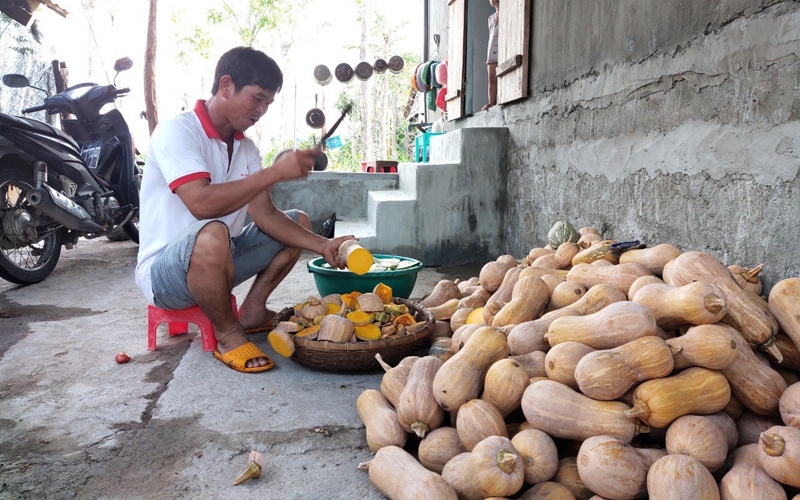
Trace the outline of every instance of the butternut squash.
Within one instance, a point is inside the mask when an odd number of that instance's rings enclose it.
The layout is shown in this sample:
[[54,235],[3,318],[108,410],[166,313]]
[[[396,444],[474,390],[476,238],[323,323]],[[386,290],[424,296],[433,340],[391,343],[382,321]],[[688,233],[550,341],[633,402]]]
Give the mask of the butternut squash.
[[481,399],[491,403],[500,413],[504,418],[520,406],[522,396],[529,383],[530,376],[518,361],[511,358],[506,358],[493,363],[489,368],[486,374]]
[[776,319],[781,328],[799,349],[800,347],[800,278],[789,278],[777,282],[770,291],[768,303],[769,310]]
[[645,306],[652,312],[658,326],[665,330],[671,330],[688,323],[693,325],[712,324],[719,322],[727,313],[727,307],[725,295],[718,287],[700,282],[694,282],[676,287],[665,283],[646,285],[638,291],[632,300]]
[[552,291],[550,301],[548,308],[554,310],[569,306],[580,299],[587,291],[586,287],[580,284],[569,281],[561,281]]
[[443,279],[436,284],[431,292],[427,297],[420,301],[420,305],[429,309],[443,304],[452,299],[462,299],[462,293],[457,284],[449,280]]
[[[481,307],[484,307],[488,299],[481,294],[472,293],[474,294],[466,296],[459,301],[458,305],[459,309],[463,308],[467,308],[471,310]],[[481,286],[480,289],[486,291]]]
[[581,250],[579,246],[574,242],[566,241],[558,246],[554,255],[552,256],[554,257],[557,269],[568,269],[572,264],[572,260]]
[[776,345],[781,352],[783,359],[779,364],[782,367],[791,370],[800,372],[800,348],[786,335],[779,332],[775,338]]
[[567,341],[575,341],[583,343],[595,349],[608,349],[620,346],[637,338],[655,335],[657,327],[652,313],[644,306],[633,302],[623,301],[613,303],[595,313],[583,316],[561,317],[555,320],[550,324],[546,337],[551,346]]
[[611,240],[601,240],[599,241],[593,241],[589,246],[578,253],[572,260],[573,267],[580,264],[589,264],[599,260],[606,260],[614,264],[618,264],[618,258],[612,251],[612,246],[615,242]]
[[738,265],[730,265],[728,268],[733,278],[742,288],[760,296],[763,286],[759,276],[765,265],[762,263],[753,268],[748,268]]
[[373,263],[373,255],[359,244],[358,240],[349,240],[342,242],[338,249],[339,262],[345,262],[349,270],[358,275],[362,275],[368,272]]
[[715,424],[723,433],[726,439],[727,448],[730,452],[738,448],[739,436],[736,424],[733,418],[723,412],[718,412],[713,414],[702,416]]
[[380,354],[376,354],[376,359],[385,371],[381,381],[380,390],[381,394],[396,408],[398,406],[400,395],[405,387],[413,363],[420,358],[416,356],[404,358],[404,361],[393,367],[384,362]]
[[558,468],[558,451],[552,438],[544,432],[534,429],[527,429],[519,432],[511,438],[511,443],[518,451],[523,461],[524,469],[524,481],[528,484],[535,484],[552,479]]
[[509,351],[511,355],[521,355],[536,351],[546,351],[550,349],[550,345],[545,337],[549,327],[552,322],[559,317],[572,316],[577,316],[581,314],[573,308],[563,308],[558,310],[549,312],[543,315],[539,319],[523,322],[518,324],[509,332],[508,339]]
[[546,376],[550,379],[568,386],[572,389],[577,391],[579,388],[575,376],[575,369],[581,359],[596,350],[580,342],[568,341],[556,345],[548,351],[545,357],[545,366]]
[[577,456],[571,456],[560,459],[558,469],[552,481],[565,487],[569,490],[576,499],[583,500],[587,500],[595,494],[588,489],[579,476],[577,468]]
[[744,290],[734,281],[729,270],[716,258],[703,252],[691,251],[680,255],[665,266],[663,277],[665,282],[674,286],[682,286],[696,280],[719,287],[725,295],[728,310],[722,321],[738,330],[750,345],[766,351],[779,363],[783,356],[774,344],[774,338],[778,330],[778,323],[762,299],[753,293]]
[[391,500],[458,500],[458,496],[452,486],[439,475],[425,468],[412,456],[400,447],[394,446],[389,446],[381,449],[367,465],[371,482],[379,492]]
[[545,283],[547,285],[550,292],[550,296],[552,297],[553,292],[558,285],[566,281],[566,278],[564,277],[552,274],[545,274],[540,277]]
[[456,428],[458,432],[459,438],[466,449],[470,452],[481,441],[487,437],[492,436],[501,436],[508,437],[507,430],[503,417],[495,406],[484,400],[478,399],[474,399],[462,405],[458,411],[456,419]]
[[758,459],[761,466],[771,477],[780,483],[795,487],[800,487],[800,439],[800,429],[788,426],[775,426],[760,434],[760,448],[758,454]]
[[505,263],[496,260],[484,264],[479,274],[479,282],[487,291],[493,293],[497,291],[501,284],[508,270],[515,266],[507,262]]
[[672,352],[665,341],[655,336],[645,336],[611,349],[600,350],[586,354],[576,365],[574,375],[580,391],[585,395],[593,399],[607,401],[617,399],[638,383],[648,380],[665,377],[671,373],[674,365]]
[[549,254],[547,255],[543,255],[534,260],[530,265],[530,267],[537,267],[553,269],[562,269],[559,261],[554,254]]
[[758,444],[751,444],[740,447],[733,452],[732,464],[731,468],[722,478],[719,483],[721,498],[726,499],[759,500],[765,499],[786,500],[787,496],[783,487],[762,469],[758,460]]
[[619,256],[619,264],[629,263],[633,263],[641,265],[654,275],[661,275],[664,267],[667,263],[681,254],[681,251],[672,245],[668,244],[659,244],[652,247],[637,249],[631,249],[626,251]]
[[434,356],[438,358],[443,362],[448,360],[455,354],[452,349],[452,338],[444,337],[440,337],[432,343],[428,351],[428,355]]
[[456,311],[452,314],[449,320],[451,327],[452,331],[454,331],[461,327],[465,325],[469,315],[473,310],[472,308],[465,308],[457,307]]
[[529,378],[542,377],[542,378],[546,377],[545,362],[546,354],[541,351],[534,351],[523,355],[509,356],[509,359],[517,361],[526,372]]
[[553,268],[537,267],[527,267],[522,270],[519,277],[521,278],[533,276],[541,278],[546,275],[552,275],[566,279],[566,275],[568,274],[568,270],[561,270]]
[[450,320],[453,315],[458,310],[458,306],[460,299],[456,298],[453,298],[440,305],[433,307],[428,308],[429,311],[433,316],[435,320]]
[[569,306],[569,308],[574,310],[583,315],[592,314],[615,302],[627,301],[627,296],[616,287],[612,285],[604,284],[599,284],[588,288],[586,293],[580,299]]
[[576,498],[568,488],[558,483],[551,481],[546,481],[537,484],[518,497],[518,500],[574,500]]
[[783,421],[786,425],[800,428],[800,382],[797,382],[788,387],[783,393],[779,401],[779,410]]
[[602,236],[591,233],[581,235],[577,242],[578,246],[583,250],[589,248],[595,244],[603,241]]
[[428,432],[441,426],[444,419],[445,413],[433,396],[432,384],[434,376],[443,363],[441,359],[434,356],[425,356],[415,362],[410,371],[407,382],[400,396],[397,408],[398,421],[406,432],[413,432],[419,437],[423,439]]
[[760,360],[738,332],[732,328],[729,333],[736,338],[737,350],[737,358],[721,371],[729,382],[733,393],[749,410],[760,415],[768,415],[778,411],[779,399],[787,385],[783,378],[774,370]]
[[710,500],[720,500],[719,490],[711,473],[697,460],[686,455],[666,455],[652,464],[647,475],[647,490],[650,500],[683,500],[691,498]]
[[634,499],[645,495],[647,488],[647,473],[651,465],[658,459],[666,455],[666,450],[659,450],[657,455],[642,452],[628,443],[612,436],[599,435],[588,438],[581,445],[577,459],[578,472],[584,484],[592,491],[601,496],[618,499]]
[[492,320],[491,324],[495,327],[500,327],[513,324],[517,324],[532,320],[537,317],[546,307],[550,297],[549,289],[541,278],[531,277],[527,277],[518,279],[512,291],[512,300],[501,308]]
[[460,350],[477,330],[487,327],[483,324],[466,324],[455,331],[451,339],[451,349],[455,354]]
[[505,274],[499,288],[487,299],[485,306],[496,302],[500,303],[501,306],[506,304],[511,301],[513,289],[519,278],[523,268],[511,267]]
[[598,284],[609,284],[614,286],[627,296],[628,291],[633,282],[639,277],[643,276],[652,275],[649,271],[639,264],[620,264],[613,266],[594,266],[587,264],[577,264],[572,267],[567,275],[567,280],[579,283],[588,288]]
[[386,446],[397,446],[402,447],[406,444],[407,435],[397,420],[397,414],[389,404],[388,400],[378,391],[373,389],[367,389],[357,398],[357,412],[366,428],[366,439],[370,450],[374,453]]
[[426,435],[425,439],[421,440],[418,449],[418,456],[421,464],[426,468],[440,474],[448,461],[457,455],[467,451],[459,439],[457,431],[454,427],[441,427],[431,431]]
[[722,429],[707,417],[695,415],[685,415],[675,420],[668,428],[666,434],[666,449],[671,454],[682,454],[690,456],[696,459],[712,473],[720,469],[724,463],[728,453],[727,439]]
[[452,485],[461,500],[482,500],[492,496],[499,497],[515,495],[521,488],[524,481],[524,468],[522,458],[507,437],[497,436],[490,436],[478,443],[471,452],[458,455],[449,461],[445,466],[442,473],[443,479]]
[[738,355],[736,338],[742,339],[733,328],[722,324],[692,326],[685,335],[665,340],[674,355],[675,370],[681,370],[691,366],[697,366],[714,370],[722,370],[728,367]]
[[640,289],[646,285],[653,284],[663,284],[664,282],[659,277],[652,275],[642,276],[636,279],[631,285],[628,291],[627,298],[628,300],[633,301],[633,298]]
[[491,365],[496,361],[508,356],[508,348],[505,335],[491,327],[484,327],[477,330],[463,347],[451,358],[445,362],[435,375],[433,383],[434,396],[439,404],[447,411],[456,412],[464,403],[479,396],[482,390],[485,375]]
[[626,442],[630,442],[640,429],[637,425],[633,417],[629,417],[624,413],[631,408],[623,403],[616,401],[604,402],[596,401],[574,391],[565,385],[549,380],[537,380],[529,385],[523,396],[521,406],[526,419],[531,426],[554,437],[581,441],[596,435],[608,435],[616,437]]
[[634,391],[634,404],[632,409],[624,413],[631,418],[637,417],[651,427],[663,428],[681,416],[689,414],[701,415],[714,413],[723,409],[730,399],[731,389],[726,379],[720,372],[697,367],[691,367],[676,375],[661,379],[650,380],[642,383]]
[[761,433],[772,427],[784,424],[778,415],[769,415],[765,416],[756,414],[746,409],[736,422],[739,439],[738,445],[741,446],[758,443]]

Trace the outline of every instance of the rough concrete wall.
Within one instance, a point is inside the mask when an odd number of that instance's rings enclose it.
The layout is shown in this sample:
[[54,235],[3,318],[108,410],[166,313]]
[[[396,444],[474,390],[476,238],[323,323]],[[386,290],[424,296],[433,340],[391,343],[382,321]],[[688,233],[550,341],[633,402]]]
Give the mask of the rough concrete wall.
[[534,2],[533,17],[531,99],[472,117],[460,125],[470,127],[505,125],[509,128],[508,249],[518,256],[545,242],[546,232],[555,220],[564,216],[577,226],[594,225],[612,239],[640,239],[649,244],[669,242],[685,250],[708,250],[729,264],[767,264],[763,277],[768,287],[780,278],[800,275],[800,262],[792,244],[800,238],[800,123],[797,116],[800,109],[800,4],[796,2],[741,0],[710,2],[703,0],[664,2],[656,0],[584,0],[569,2],[549,0]]
[[271,196],[276,206],[281,209],[299,209],[307,213],[315,230],[333,212],[337,213],[337,218],[349,220],[367,218],[367,198],[369,190],[389,190],[398,188],[398,174],[374,173],[311,172],[308,179],[283,182],[272,187]]

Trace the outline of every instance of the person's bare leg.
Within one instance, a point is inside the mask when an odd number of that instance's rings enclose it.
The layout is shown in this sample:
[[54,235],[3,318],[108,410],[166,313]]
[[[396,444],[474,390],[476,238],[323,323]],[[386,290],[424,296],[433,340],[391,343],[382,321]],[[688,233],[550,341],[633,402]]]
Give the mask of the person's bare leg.
[[488,87],[488,92],[489,102],[481,110],[486,110],[497,104],[497,80],[496,71],[497,63],[487,63]]
[[[245,328],[252,328],[260,326],[271,320],[274,313],[267,309],[266,303],[270,295],[296,265],[301,253],[301,248],[287,247],[276,255],[267,267],[257,275],[246,297],[239,308],[239,320]],[[311,221],[305,213],[299,212],[298,221],[304,228],[311,230]]]
[[[213,222],[208,224],[199,231],[191,257],[187,277],[188,288],[197,304],[203,311],[214,326],[218,345],[217,349],[223,354],[249,342],[242,326],[238,321],[230,306],[230,294],[235,275],[229,244],[228,228],[220,222]],[[266,366],[269,362],[267,358],[256,358],[247,362],[246,367]]]

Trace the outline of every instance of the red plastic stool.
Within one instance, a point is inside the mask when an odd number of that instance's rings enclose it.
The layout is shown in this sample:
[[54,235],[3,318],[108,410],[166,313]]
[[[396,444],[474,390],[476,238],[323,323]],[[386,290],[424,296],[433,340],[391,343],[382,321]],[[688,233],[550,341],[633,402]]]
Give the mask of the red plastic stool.
[[[184,334],[188,333],[188,323],[195,324],[200,329],[203,351],[214,351],[217,346],[214,327],[207,317],[197,305],[182,310],[164,310],[148,304],[148,350],[156,350],[156,335],[157,327],[163,323],[167,323],[169,336]],[[231,295],[231,307],[238,320],[238,308],[235,296]]]

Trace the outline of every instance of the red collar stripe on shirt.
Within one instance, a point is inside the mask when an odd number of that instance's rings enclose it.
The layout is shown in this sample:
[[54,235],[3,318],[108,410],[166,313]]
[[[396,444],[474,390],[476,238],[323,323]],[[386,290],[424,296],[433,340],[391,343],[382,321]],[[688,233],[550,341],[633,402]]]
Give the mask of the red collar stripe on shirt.
[[[194,111],[197,115],[207,136],[212,139],[216,138],[217,139],[222,140],[221,136],[213,124],[205,106],[206,100],[197,100]],[[233,136],[234,140],[240,141],[245,137],[243,133],[239,131],[235,131]]]

